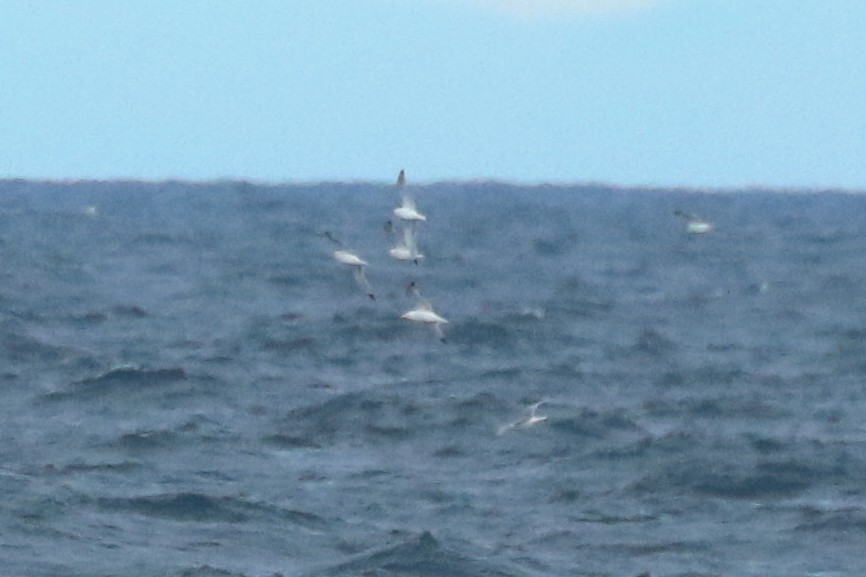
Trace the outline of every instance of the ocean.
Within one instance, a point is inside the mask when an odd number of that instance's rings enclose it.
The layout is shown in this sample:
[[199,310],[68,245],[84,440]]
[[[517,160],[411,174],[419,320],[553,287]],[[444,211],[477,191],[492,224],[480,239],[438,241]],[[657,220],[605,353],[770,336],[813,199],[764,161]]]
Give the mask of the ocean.
[[[624,189],[600,185],[523,186],[489,182],[437,183],[410,189],[427,220],[417,228],[421,262],[400,262],[387,256],[393,241],[385,225],[399,201],[394,185],[368,182],[272,185],[243,182],[46,182],[3,180],[0,191],[0,574],[20,576],[347,577],[734,576],[861,576],[866,566],[866,195],[841,192]],[[415,304],[405,289],[412,280],[447,323],[443,343],[431,329],[399,318]],[[336,259],[326,231],[364,258],[373,301]],[[698,214],[714,224],[710,234],[690,234],[675,211]]]

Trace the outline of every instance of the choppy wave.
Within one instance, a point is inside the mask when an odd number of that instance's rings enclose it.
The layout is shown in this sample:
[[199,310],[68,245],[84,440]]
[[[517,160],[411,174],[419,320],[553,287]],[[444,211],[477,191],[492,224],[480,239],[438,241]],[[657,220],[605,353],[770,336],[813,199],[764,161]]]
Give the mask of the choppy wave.
[[860,507],[853,507],[831,510],[824,510],[813,507],[807,507],[801,513],[802,521],[796,525],[795,530],[814,533],[820,536],[832,538],[832,533],[866,533],[866,511]]
[[358,557],[322,571],[311,574],[332,577],[355,575],[421,575],[439,577],[516,577],[527,574],[487,559],[480,559],[451,550],[443,545],[426,531],[401,543],[371,552],[366,552]]
[[73,382],[65,389],[47,394],[47,398],[56,400],[69,398],[84,399],[119,393],[134,393],[157,387],[164,387],[187,379],[187,374],[185,370],[178,367],[154,369],[143,369],[131,367],[119,367],[98,375]]

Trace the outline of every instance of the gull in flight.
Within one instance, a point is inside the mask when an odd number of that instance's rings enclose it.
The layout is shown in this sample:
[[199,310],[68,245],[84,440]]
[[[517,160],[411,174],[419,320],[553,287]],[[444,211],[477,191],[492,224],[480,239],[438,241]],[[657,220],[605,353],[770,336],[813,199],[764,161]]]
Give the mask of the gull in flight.
[[413,308],[402,315],[402,319],[427,325],[432,327],[437,336],[442,342],[446,342],[444,334],[443,325],[449,324],[449,321],[435,312],[429,302],[422,297],[414,280],[406,290],[417,298],[418,304]]
[[[393,214],[398,218],[402,228],[402,237],[393,248],[388,251],[393,258],[400,260],[410,260],[416,263],[424,256],[417,250],[417,229],[418,223],[426,221],[426,217],[418,211],[413,199],[406,190],[405,171],[401,170],[398,176],[396,187],[400,193],[402,205],[394,209]],[[386,227],[389,232],[393,230],[393,226],[389,220]]]
[[401,195],[402,205],[393,211],[394,215],[401,220],[414,223],[426,221],[426,216],[418,211],[413,198],[406,192],[405,175],[405,171],[401,169],[396,185]]
[[500,427],[497,434],[501,435],[510,430],[515,429],[525,429],[546,421],[548,417],[545,415],[538,415],[537,413],[538,407],[546,402],[546,400],[541,400],[527,407],[528,415],[524,416],[517,420]]
[[[366,293],[371,300],[375,300],[375,296],[372,291],[369,282],[366,277],[364,270],[368,263],[362,259],[355,253],[344,249],[339,249],[334,251],[332,255],[335,260],[351,268],[355,281]],[[341,244],[337,239],[333,237],[329,231],[325,231],[324,236],[336,244]]]
[[686,221],[686,231],[691,234],[701,235],[710,233],[714,229],[713,224],[694,215],[683,212],[677,209],[673,214],[678,217]]
[[[417,265],[425,256],[418,251],[416,240],[417,231],[413,222],[408,221],[404,221],[402,227],[402,238],[399,238],[396,245],[389,250],[389,254],[395,259],[405,261],[412,261]],[[393,233],[393,225],[390,220],[386,222],[386,232]]]

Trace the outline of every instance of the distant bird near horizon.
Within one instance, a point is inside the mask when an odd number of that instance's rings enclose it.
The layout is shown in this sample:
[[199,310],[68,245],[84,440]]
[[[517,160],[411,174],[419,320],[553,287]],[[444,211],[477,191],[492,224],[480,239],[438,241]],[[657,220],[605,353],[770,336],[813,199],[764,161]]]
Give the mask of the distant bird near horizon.
[[[367,279],[364,270],[368,263],[353,252],[345,249],[337,249],[332,254],[333,258],[339,262],[351,268],[355,281],[366,293],[369,298],[375,301],[375,296]],[[322,235],[337,245],[343,244],[331,234],[330,231],[325,231]]]
[[412,197],[407,190],[405,178],[405,170],[401,170],[396,184],[401,196],[401,206],[394,209],[393,214],[400,220],[413,223],[426,221],[426,216],[419,212]]
[[676,209],[673,214],[678,217],[686,221],[686,231],[691,234],[700,235],[708,234],[714,230],[713,224],[693,214],[686,213]]

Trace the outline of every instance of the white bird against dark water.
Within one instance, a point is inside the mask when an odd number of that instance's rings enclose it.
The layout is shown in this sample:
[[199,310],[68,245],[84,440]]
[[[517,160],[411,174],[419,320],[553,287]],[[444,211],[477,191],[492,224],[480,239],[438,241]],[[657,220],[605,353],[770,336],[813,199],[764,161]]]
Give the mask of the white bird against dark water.
[[546,400],[541,400],[527,407],[528,415],[524,416],[517,420],[507,424],[499,428],[498,433],[500,435],[512,429],[522,429],[531,427],[547,420],[547,415],[537,415],[538,407],[546,402]]
[[686,231],[691,234],[701,235],[709,233],[713,231],[713,224],[694,215],[683,212],[679,210],[675,210],[673,215],[683,219],[686,221]]
[[407,191],[405,180],[405,171],[401,169],[396,185],[401,195],[401,206],[393,210],[394,215],[401,220],[414,223],[419,222],[426,221],[426,216],[419,212],[412,197]]
[[419,301],[414,308],[401,315],[402,319],[431,326],[439,339],[444,343],[446,340],[444,334],[443,325],[449,324],[449,321],[435,312],[430,304],[420,293],[414,280],[406,290],[415,297]]
[[[398,260],[407,261],[412,261],[417,265],[424,255],[420,253],[417,247],[416,237],[417,231],[413,222],[406,221],[402,224],[401,229],[402,233],[395,246],[389,249],[389,255]],[[386,224],[386,230],[393,233],[393,224],[389,220]]]
[[[368,263],[353,252],[344,249],[337,249],[332,254],[333,258],[339,262],[351,268],[355,281],[366,293],[371,300],[375,300],[375,296],[366,277],[364,270]],[[329,231],[325,231],[324,236],[334,243],[340,245],[340,241],[333,237]]]

